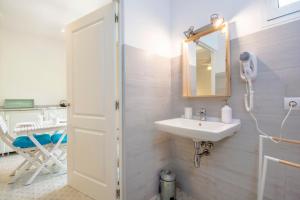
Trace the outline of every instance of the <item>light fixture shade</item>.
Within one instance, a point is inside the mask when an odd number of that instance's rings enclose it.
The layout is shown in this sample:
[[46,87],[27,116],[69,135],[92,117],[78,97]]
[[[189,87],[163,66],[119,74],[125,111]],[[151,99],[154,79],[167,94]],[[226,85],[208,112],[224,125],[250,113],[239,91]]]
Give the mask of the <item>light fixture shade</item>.
[[218,27],[224,23],[224,18],[222,17],[218,14],[212,14],[210,18],[211,23],[214,27]]

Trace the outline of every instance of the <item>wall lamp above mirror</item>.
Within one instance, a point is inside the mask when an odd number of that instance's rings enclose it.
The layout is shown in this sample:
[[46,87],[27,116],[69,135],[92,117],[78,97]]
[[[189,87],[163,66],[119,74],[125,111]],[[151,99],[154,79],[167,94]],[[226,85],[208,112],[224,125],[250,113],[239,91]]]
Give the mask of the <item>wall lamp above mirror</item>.
[[229,97],[231,94],[230,62],[230,46],[228,26],[224,19],[217,14],[213,14],[210,18],[210,24],[204,26],[195,30],[193,26],[183,33],[186,37],[183,46],[182,58],[183,80],[183,97]]

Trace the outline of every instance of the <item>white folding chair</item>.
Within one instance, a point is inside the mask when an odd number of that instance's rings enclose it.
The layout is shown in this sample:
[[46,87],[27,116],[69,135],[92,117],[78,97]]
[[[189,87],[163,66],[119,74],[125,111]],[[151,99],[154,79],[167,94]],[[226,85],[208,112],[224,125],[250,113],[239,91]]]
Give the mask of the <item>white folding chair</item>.
[[[62,137],[63,137],[60,144],[57,149],[60,151],[54,152],[54,153],[59,161],[64,161],[66,159],[67,153],[67,148],[68,138],[66,134],[65,135],[63,131],[55,131],[51,137],[51,139],[53,144],[57,144],[61,138]],[[59,123],[67,123],[67,120],[65,119],[58,119]],[[56,163],[53,163],[53,165],[56,165]],[[66,136],[63,136],[64,135]]]
[[53,144],[57,144],[61,138],[61,142],[58,148],[59,152],[55,152],[56,156],[57,156],[58,160],[63,161],[66,159],[67,151],[67,147],[68,139],[67,135],[63,136],[64,134],[64,133],[60,131],[56,131],[51,137],[52,142]]
[[[26,183],[25,185],[30,185],[33,181],[43,169],[47,169],[48,165],[51,161],[57,165],[61,168],[66,169],[66,166],[58,159],[58,155],[55,153],[59,148],[63,140],[66,135],[66,125],[64,124],[54,124],[40,123],[38,122],[33,124],[35,125],[31,127],[16,128],[15,131],[17,133],[26,133],[30,139],[36,146],[36,148],[40,150],[41,154],[41,156],[45,159],[43,159],[41,164]],[[47,146],[41,144],[35,136],[34,137],[35,133],[41,133],[46,131],[51,132],[57,130],[61,130],[62,132],[56,143],[51,140],[52,146],[48,149]]]
[[[25,160],[15,169],[11,175],[12,176],[14,176],[10,183],[14,183],[20,176],[22,174],[21,171],[23,172],[33,166],[37,167],[37,168],[41,166],[43,163],[40,159],[41,154],[43,153],[36,148],[37,147],[23,148],[16,147],[12,144],[15,140],[15,138],[11,137],[8,133],[8,128],[2,116],[0,116],[0,137],[4,143],[14,150],[17,153],[22,156]],[[47,168],[43,168],[45,171],[50,172]],[[18,170],[19,171],[21,172],[17,174]]]

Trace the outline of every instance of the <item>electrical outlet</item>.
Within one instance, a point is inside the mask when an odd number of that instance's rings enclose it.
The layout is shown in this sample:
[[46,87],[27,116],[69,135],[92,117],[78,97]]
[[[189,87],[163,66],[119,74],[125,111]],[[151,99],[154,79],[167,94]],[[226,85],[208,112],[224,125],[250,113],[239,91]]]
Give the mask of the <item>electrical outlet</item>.
[[288,110],[290,109],[290,105],[294,105],[293,110],[300,110],[300,97],[285,97],[284,100],[284,107],[287,111]]

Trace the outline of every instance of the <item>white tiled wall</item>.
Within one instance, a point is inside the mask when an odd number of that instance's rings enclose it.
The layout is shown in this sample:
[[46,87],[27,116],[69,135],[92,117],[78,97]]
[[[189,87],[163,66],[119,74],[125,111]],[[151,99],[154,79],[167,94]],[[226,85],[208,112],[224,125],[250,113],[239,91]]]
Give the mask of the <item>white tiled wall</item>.
[[161,56],[149,55],[147,51],[141,50],[127,45],[124,46],[125,56],[125,77],[124,84],[125,88],[124,105],[124,130],[123,134],[124,142],[123,146],[125,174],[125,196],[126,200],[148,200],[158,193],[158,178],[160,170],[169,166],[171,157],[170,139],[168,135],[156,131],[154,125],[154,121],[164,119],[170,117],[170,96],[171,92],[170,85],[170,60]]
[[[124,107],[124,126],[125,194],[127,200],[148,200],[158,192],[158,174],[160,169],[171,167],[177,174],[178,186],[186,193],[199,200],[251,200],[256,199],[256,192],[258,157],[258,135],[253,122],[243,105],[244,85],[239,76],[239,52],[244,51],[251,51],[257,55],[259,62],[259,75],[254,84],[255,92],[255,112],[263,130],[278,135],[281,121],[286,111],[283,110],[283,96],[300,96],[300,58],[299,54],[300,34],[300,20],[292,23],[280,26],[237,39],[231,40],[232,95],[229,102],[233,110],[234,117],[242,119],[242,129],[237,134],[216,144],[210,156],[202,159],[200,168],[195,169],[193,165],[193,141],[175,136],[171,138],[168,134],[158,132],[153,125],[154,121],[182,115],[185,106],[191,106],[196,110],[205,107],[209,116],[220,116],[220,110],[225,101],[218,99],[183,99],[182,92],[180,57],[170,59],[150,54],[146,51],[126,45],[124,47],[125,54]],[[300,173],[296,170],[274,165],[270,165],[267,182],[266,193],[266,199],[279,200],[296,200],[300,198],[299,187]],[[266,149],[268,154],[291,160],[300,163],[300,150],[298,146],[275,145],[266,143]],[[284,132],[286,137],[300,139],[300,112],[294,112],[288,120]]]
[[[280,124],[286,112],[283,107],[283,96],[300,96],[300,61],[298,44],[300,44],[300,21],[291,23],[232,40],[231,45],[232,94],[229,103],[233,110],[234,118],[240,118],[242,122],[241,130],[234,136],[216,144],[210,156],[203,159],[199,169],[193,168],[193,144],[191,140],[176,137],[172,138],[173,165],[178,176],[179,185],[183,190],[197,199],[205,199],[227,200],[236,199],[251,200],[256,199],[256,192],[258,157],[258,134],[253,121],[245,110],[243,102],[245,87],[239,76],[239,54],[243,51],[250,51],[258,56],[258,76],[254,83],[255,95],[255,105],[254,112],[258,119],[262,129],[277,136],[280,132]],[[300,174],[297,170],[271,164],[268,171],[265,194],[265,198],[274,200],[295,199],[300,199],[299,184]],[[181,78],[180,57],[172,59],[172,109],[174,117],[182,114],[184,106],[192,106],[196,111],[205,106],[208,116],[220,116],[220,110],[225,101],[213,99],[182,99],[181,94]],[[278,145],[267,143],[265,147],[267,154],[300,163],[300,146]],[[300,112],[295,111],[291,114],[283,131],[285,137],[300,139]]]

